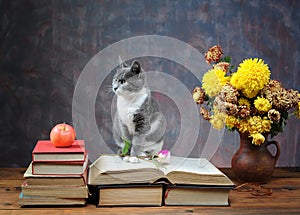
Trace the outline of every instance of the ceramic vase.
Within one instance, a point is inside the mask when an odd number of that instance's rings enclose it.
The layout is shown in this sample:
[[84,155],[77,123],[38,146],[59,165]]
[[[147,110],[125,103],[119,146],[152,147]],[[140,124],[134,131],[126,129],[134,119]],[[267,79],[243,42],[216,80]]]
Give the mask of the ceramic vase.
[[[265,142],[259,146],[252,144],[252,139],[248,133],[243,133],[239,132],[240,138],[240,147],[233,157],[231,163],[233,172],[239,181],[243,182],[264,183],[268,181],[271,177],[273,173],[276,163],[280,155],[280,148],[278,142],[274,141],[268,141],[267,138],[268,135],[265,135]],[[274,145],[276,147],[276,151],[275,156],[270,152],[268,148],[269,145]]]

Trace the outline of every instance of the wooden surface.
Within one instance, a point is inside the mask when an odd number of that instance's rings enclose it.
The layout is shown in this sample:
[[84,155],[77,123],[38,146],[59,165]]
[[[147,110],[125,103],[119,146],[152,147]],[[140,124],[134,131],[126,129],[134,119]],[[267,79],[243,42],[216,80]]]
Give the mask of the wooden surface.
[[[22,177],[25,169],[16,168],[12,169],[4,168],[0,170],[0,214],[11,214],[9,215],[20,214],[29,215],[45,214],[49,215],[54,214],[78,214],[82,215],[97,214],[165,214],[271,214],[300,214],[300,168],[279,168],[275,170],[272,180],[269,183],[262,185],[272,189],[273,192],[271,196],[255,196],[250,193],[252,192],[240,192],[236,190],[230,191],[229,199],[230,199],[231,206],[227,207],[189,206],[179,207],[170,206],[158,207],[125,207],[103,208],[96,208],[95,205],[89,204],[83,207],[48,207],[20,208],[18,205],[18,198],[20,191],[20,186],[24,180]],[[225,173],[234,180],[234,178],[230,169],[220,169]]]

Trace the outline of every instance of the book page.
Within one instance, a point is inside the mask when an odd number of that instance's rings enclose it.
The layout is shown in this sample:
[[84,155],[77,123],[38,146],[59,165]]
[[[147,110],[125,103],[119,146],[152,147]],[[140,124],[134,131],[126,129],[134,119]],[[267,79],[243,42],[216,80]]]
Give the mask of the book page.
[[162,171],[164,171],[165,175],[173,171],[178,171],[208,175],[223,175],[223,173],[218,169],[210,162],[207,159],[203,158],[191,158],[177,157],[173,156],[172,155],[170,164],[166,165],[165,164],[165,168],[161,168]]
[[151,161],[149,161],[141,159],[140,158],[139,163],[132,163],[124,161],[123,160],[120,156],[116,155],[102,155],[91,165],[93,166],[94,165],[100,172],[101,173],[112,173],[125,172],[137,170],[150,169],[157,169],[158,171],[158,167]]

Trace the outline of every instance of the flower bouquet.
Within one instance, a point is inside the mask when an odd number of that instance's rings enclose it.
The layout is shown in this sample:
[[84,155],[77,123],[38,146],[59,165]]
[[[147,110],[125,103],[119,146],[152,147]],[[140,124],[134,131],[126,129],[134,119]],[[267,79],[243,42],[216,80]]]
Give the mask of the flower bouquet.
[[210,48],[205,54],[206,62],[212,65],[212,68],[204,74],[202,81],[202,87],[195,87],[193,94],[193,98],[196,103],[200,105],[200,112],[204,119],[209,121],[214,128],[221,129],[225,126],[228,130],[232,131],[236,130],[247,135],[252,139],[252,143],[256,145],[260,145],[265,142],[266,134],[270,134],[273,137],[282,132],[288,118],[293,114],[300,119],[300,95],[297,90],[289,89],[285,89],[279,81],[270,79],[271,73],[269,67],[262,59],[255,58],[246,59],[236,67],[231,64],[231,58],[228,56],[223,56],[223,52],[221,47],[217,45]]
[[[231,64],[231,58],[223,55],[221,46],[212,46],[205,55],[206,61],[213,67],[204,74],[202,81],[202,87],[195,87],[193,94],[193,98],[196,103],[200,105],[200,112],[204,119],[208,120],[214,128],[221,129],[225,127],[230,131],[238,131],[240,136],[240,147],[231,159],[231,165],[234,173],[240,181],[244,182],[259,183],[268,181],[271,177],[278,158],[280,154],[280,148],[277,142],[267,140],[269,134],[273,137],[282,132],[288,118],[293,114],[300,119],[300,95],[297,90],[289,89],[285,89],[279,81],[270,79],[271,73],[267,64],[261,59],[256,58],[246,59],[236,67]],[[267,147],[272,144],[276,147],[276,151],[275,155],[269,152]]]

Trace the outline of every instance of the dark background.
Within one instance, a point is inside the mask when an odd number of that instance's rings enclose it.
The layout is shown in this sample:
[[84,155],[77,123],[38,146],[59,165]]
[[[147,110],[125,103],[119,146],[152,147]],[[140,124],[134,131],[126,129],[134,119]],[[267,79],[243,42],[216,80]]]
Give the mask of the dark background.
[[[300,1],[294,0],[277,1],[269,0],[217,0],[213,1],[153,0],[126,0],[120,1],[84,0],[0,0],[0,160],[0,167],[26,167],[31,160],[31,152],[38,139],[49,139],[49,132],[54,125],[61,122],[72,123],[72,97],[77,80],[83,69],[93,56],[106,47],[125,38],[144,35],[159,35],[172,37],[184,41],[203,53],[212,45],[219,44],[223,47],[225,53],[231,55],[234,64],[240,63],[244,58],[257,57],[263,58],[273,72],[270,78],[280,80],[285,87],[300,90],[299,84],[300,48],[299,38],[300,32]],[[291,118],[284,132],[276,137],[281,146],[281,154],[278,166],[300,166],[300,122]],[[184,68],[166,60],[150,58],[141,60],[145,69],[162,68],[185,84],[190,91],[199,83],[195,79],[188,71],[183,75]],[[230,159],[239,146],[239,140],[236,133],[225,132],[220,146],[212,160],[217,166],[230,166]],[[111,141],[111,126],[110,115],[101,109],[103,102],[112,101],[113,95],[103,94],[101,88],[96,104],[96,114],[99,130],[104,133],[107,141]],[[169,98],[162,95],[156,95],[162,105],[170,105],[167,112],[169,122],[166,141],[171,146],[178,136],[178,111]],[[203,142],[200,136],[198,143],[190,156],[197,156],[203,147]],[[107,77],[107,84],[111,82]]]

